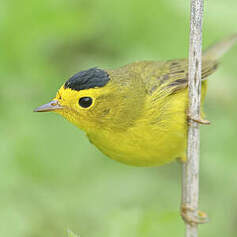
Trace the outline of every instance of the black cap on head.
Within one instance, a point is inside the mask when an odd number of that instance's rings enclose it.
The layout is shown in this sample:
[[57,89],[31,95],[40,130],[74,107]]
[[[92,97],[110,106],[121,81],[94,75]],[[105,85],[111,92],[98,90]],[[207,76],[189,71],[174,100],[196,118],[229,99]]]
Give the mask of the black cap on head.
[[73,76],[65,83],[64,88],[70,88],[73,90],[77,90],[77,91],[85,89],[93,88],[98,87],[102,87],[107,84],[110,79],[108,73],[103,70],[96,68],[92,68],[87,70],[86,70],[78,73]]

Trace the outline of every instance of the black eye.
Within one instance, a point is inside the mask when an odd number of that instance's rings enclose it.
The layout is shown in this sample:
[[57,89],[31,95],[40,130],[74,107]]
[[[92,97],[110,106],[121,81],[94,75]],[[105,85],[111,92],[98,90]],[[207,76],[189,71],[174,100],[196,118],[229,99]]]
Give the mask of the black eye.
[[79,105],[84,108],[88,108],[92,103],[92,98],[90,97],[83,97],[79,99]]

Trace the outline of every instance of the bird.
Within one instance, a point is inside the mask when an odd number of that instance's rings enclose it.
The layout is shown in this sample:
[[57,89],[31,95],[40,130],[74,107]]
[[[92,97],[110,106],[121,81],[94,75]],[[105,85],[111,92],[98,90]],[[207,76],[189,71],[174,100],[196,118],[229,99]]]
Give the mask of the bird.
[[[164,61],[139,61],[131,63],[113,70],[102,69],[95,67],[78,72],[66,81],[58,91],[55,98],[50,102],[39,107],[34,110],[36,112],[47,112],[51,111],[61,115],[75,125],[85,132],[91,143],[107,156],[112,159],[129,165],[145,167],[158,166],[174,161],[178,158],[185,163],[186,157],[187,136],[188,124],[188,59],[175,59]],[[221,56],[229,50],[237,40],[237,33],[212,46],[203,52],[201,78],[202,82],[201,99],[201,115],[203,118],[203,104],[207,89],[207,77],[213,73],[218,67]]]

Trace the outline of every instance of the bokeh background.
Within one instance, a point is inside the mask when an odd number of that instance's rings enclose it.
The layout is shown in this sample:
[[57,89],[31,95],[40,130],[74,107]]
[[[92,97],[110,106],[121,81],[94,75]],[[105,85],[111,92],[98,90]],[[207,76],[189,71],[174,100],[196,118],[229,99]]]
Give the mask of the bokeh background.
[[[39,1],[21,0],[2,0],[0,10],[0,175],[0,236],[13,237],[64,237],[68,228],[82,237],[133,237],[184,236],[184,224],[179,216],[181,172],[180,164],[176,163],[157,168],[142,168],[130,167],[108,159],[90,144],[82,132],[59,116],[52,113],[38,114],[31,112],[34,108],[50,100],[64,81],[76,72],[89,67],[113,68],[137,60],[151,59],[158,60],[187,57],[188,49],[189,17],[189,1],[181,0],[148,0],[144,1],[130,0],[113,1],[109,0],[43,0]],[[201,178],[200,209],[208,213],[211,223],[199,227],[201,236],[237,236],[237,177],[236,173],[237,161],[237,113],[236,109],[237,87],[237,45],[222,60],[222,64],[219,69],[210,79],[209,88],[205,107],[206,115],[213,125],[202,128],[201,155]],[[205,12],[203,36],[204,47],[237,31],[236,0],[205,0]]]

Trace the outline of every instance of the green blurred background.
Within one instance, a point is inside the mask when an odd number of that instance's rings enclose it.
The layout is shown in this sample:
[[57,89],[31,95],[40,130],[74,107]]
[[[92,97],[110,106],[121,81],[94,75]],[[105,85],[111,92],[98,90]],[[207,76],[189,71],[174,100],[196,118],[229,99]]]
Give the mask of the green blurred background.
[[[135,237],[184,236],[184,224],[179,216],[181,169],[180,164],[176,163],[158,168],[142,168],[130,167],[108,159],[90,144],[82,132],[56,114],[38,114],[31,112],[34,108],[49,101],[63,82],[76,72],[94,66],[105,68],[111,68],[138,60],[151,59],[160,60],[187,57],[189,25],[189,1],[181,0],[148,0],[144,1],[130,0],[113,1],[109,0],[43,0],[39,1],[21,0],[2,0],[0,10],[0,140],[0,236],[13,237],[31,237],[66,236],[66,230],[70,229],[82,237]],[[210,79],[205,111],[212,125],[202,128],[201,157],[201,180],[200,209],[208,213],[211,223],[199,227],[201,236],[236,236],[237,228],[237,178],[236,173],[237,161],[236,157],[237,119],[236,105],[237,93],[237,69],[236,64],[237,46],[223,58],[221,67]],[[203,36],[204,47],[237,31],[236,0],[210,0],[205,2],[205,12]]]

